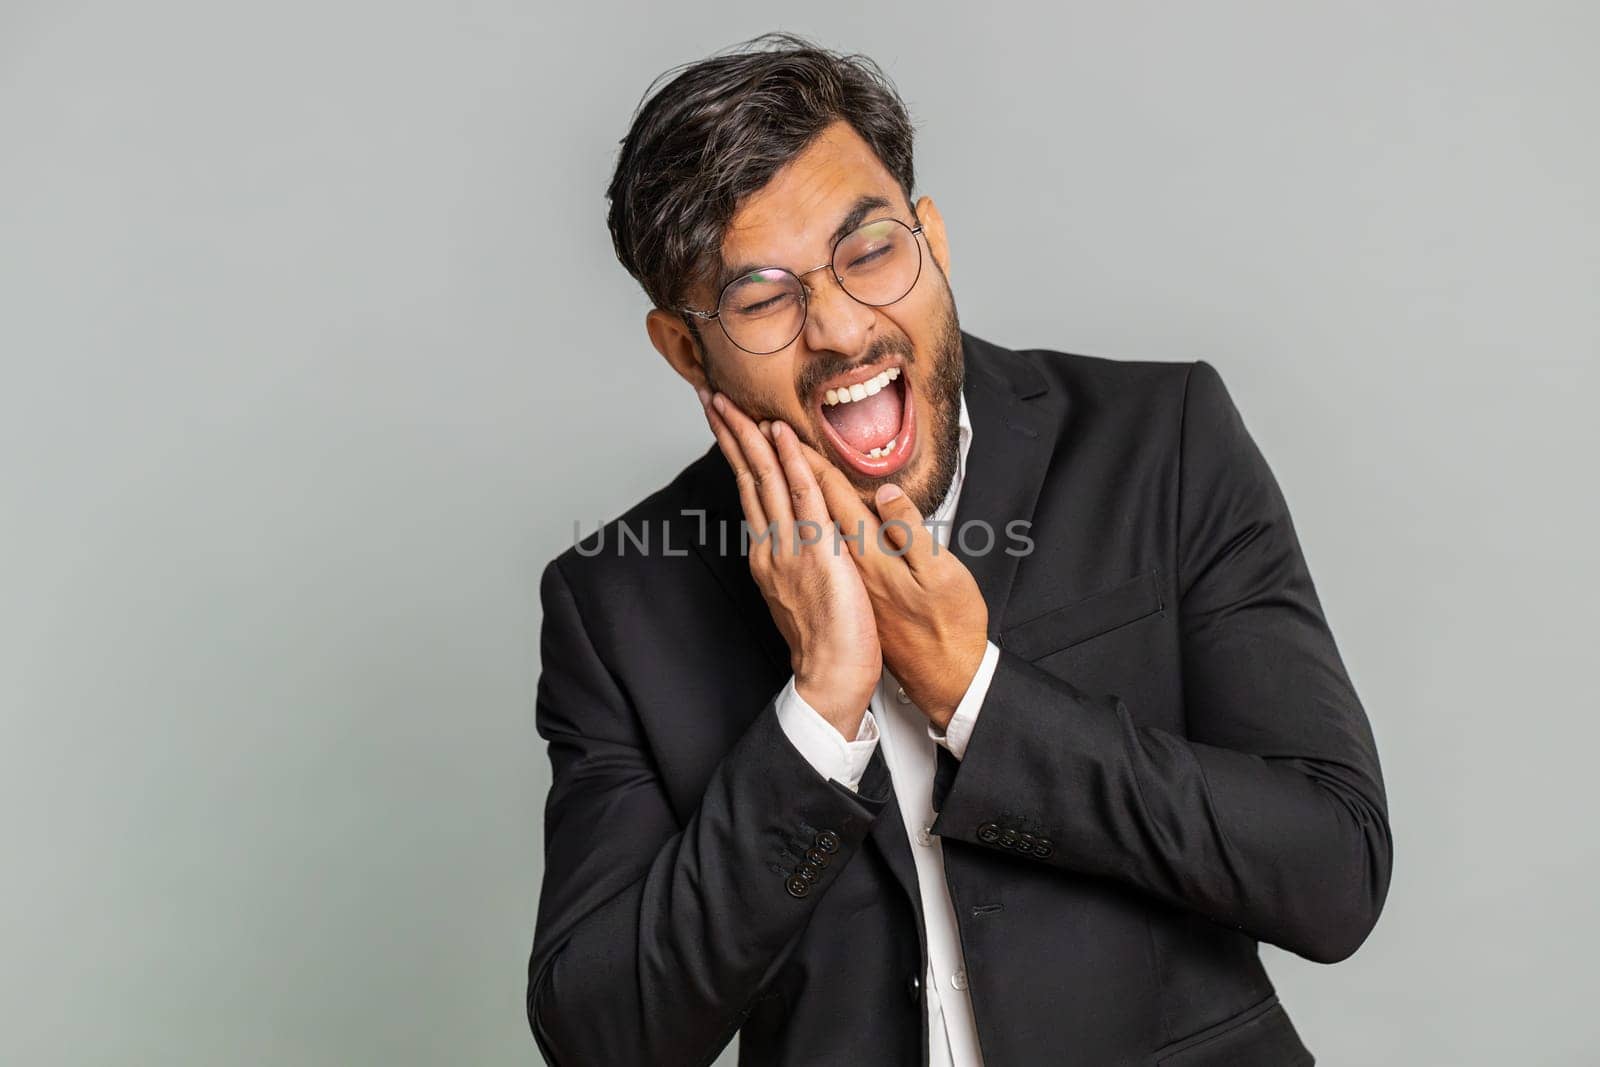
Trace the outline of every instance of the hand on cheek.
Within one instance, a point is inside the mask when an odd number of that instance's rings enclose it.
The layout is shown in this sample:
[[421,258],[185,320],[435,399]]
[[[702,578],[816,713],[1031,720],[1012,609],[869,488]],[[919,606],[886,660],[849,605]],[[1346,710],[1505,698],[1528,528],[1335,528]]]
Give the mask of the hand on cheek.
[[705,406],[706,417],[736,480],[746,521],[754,532],[772,531],[768,540],[750,542],[749,567],[775,623],[789,647],[797,692],[846,738],[855,738],[871,695],[880,681],[883,664],[871,607],[858,569],[833,549],[831,537],[823,536],[831,525],[824,498],[792,429],[781,422],[754,422],[727,398],[717,393]]
[[852,484],[823,456],[802,444],[803,453],[827,501],[829,511],[849,536],[861,535],[858,541],[845,542],[859,567],[871,603],[885,664],[931,721],[941,728],[949,721],[982,661],[987,642],[988,608],[970,571],[952,552],[937,545],[933,531],[907,496],[891,483],[879,487],[875,513],[863,506]]

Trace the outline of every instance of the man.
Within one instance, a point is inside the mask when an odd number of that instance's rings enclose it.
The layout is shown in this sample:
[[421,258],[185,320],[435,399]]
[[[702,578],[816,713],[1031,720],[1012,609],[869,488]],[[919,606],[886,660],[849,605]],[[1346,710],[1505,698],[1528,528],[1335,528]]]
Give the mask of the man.
[[949,283],[952,255],[935,202],[912,196],[912,131],[903,105],[874,64],[776,36],[687,67],[643,104],[623,144],[609,193],[615,250],[653,302],[645,323],[652,344],[699,394],[716,444],[670,483],[547,566],[537,720],[555,775],[546,810],[546,868],[529,974],[527,1013],[551,1064],[707,1064],[739,1032],[742,1063],[766,1065],[1310,1064],[1257,956],[1260,940],[1325,963],[1350,956],[1373,928],[1388,886],[1391,850],[1384,791],[1370,728],[1334,645],[1278,486],[1212,365],[1009,351],[960,331]]

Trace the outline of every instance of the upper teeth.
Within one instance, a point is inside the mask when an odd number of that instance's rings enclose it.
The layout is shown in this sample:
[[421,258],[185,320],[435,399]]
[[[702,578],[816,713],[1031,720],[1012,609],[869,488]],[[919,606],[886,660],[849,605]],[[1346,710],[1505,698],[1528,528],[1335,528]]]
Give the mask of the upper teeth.
[[824,399],[827,406],[861,400],[868,396],[874,395],[900,376],[900,367],[891,367],[872,378],[850,386],[827,390]]

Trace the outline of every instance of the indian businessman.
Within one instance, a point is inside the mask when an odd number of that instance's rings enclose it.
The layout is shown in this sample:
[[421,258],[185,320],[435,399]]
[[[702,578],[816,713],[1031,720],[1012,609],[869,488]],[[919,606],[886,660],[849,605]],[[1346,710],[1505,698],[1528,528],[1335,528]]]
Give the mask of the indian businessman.
[[[527,983],[527,1017],[551,1065],[705,1065],[738,1034],[741,1065],[1048,1065],[1276,1066],[1314,1062],[1257,957],[1260,941],[1327,964],[1349,957],[1373,930],[1389,886],[1392,852],[1385,792],[1371,728],[1334,642],[1279,486],[1213,364],[1007,349],[962,330],[951,287],[954,253],[934,199],[913,193],[913,130],[904,104],[875,62],[775,34],[671,72],[638,108],[606,191],[614,251],[650,299],[645,332],[702,408],[714,443],[667,484],[546,566],[536,721],[553,769],[545,813],[545,867]],[[1048,245],[1053,236],[1018,212],[1015,241]],[[970,268],[1004,275],[1005,260]]]

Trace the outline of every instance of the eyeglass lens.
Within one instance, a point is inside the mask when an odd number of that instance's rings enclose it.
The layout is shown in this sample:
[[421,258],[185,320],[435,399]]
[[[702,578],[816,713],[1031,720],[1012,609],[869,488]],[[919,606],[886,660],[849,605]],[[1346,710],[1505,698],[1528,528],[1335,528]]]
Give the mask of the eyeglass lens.
[[[718,306],[719,320],[731,342],[754,354],[769,354],[785,347],[801,333],[807,312],[804,285],[792,272],[782,268],[765,268],[734,280],[724,288]],[[871,221],[846,236],[835,247],[831,266],[845,292],[860,303],[870,306],[884,306],[902,299],[918,281],[921,264],[920,247],[911,229],[896,219]]]

